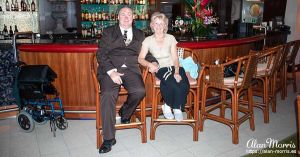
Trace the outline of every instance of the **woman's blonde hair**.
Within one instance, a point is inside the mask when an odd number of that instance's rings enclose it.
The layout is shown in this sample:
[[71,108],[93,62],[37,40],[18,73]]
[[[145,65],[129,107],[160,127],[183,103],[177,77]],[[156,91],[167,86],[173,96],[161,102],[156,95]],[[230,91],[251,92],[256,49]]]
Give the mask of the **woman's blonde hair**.
[[153,33],[154,31],[153,27],[154,21],[154,20],[158,18],[159,19],[161,19],[164,23],[164,28],[163,32],[166,33],[167,33],[168,29],[168,19],[165,15],[165,14],[159,12],[155,12],[151,15],[151,19],[150,26]]

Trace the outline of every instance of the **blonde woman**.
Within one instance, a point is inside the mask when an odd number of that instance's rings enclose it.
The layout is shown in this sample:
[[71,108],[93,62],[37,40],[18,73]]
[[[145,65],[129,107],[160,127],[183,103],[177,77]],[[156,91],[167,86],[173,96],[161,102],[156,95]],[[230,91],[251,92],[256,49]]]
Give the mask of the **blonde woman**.
[[[139,63],[144,66],[148,66],[151,70],[157,68],[155,76],[161,80],[160,85],[161,94],[163,98],[165,103],[162,107],[163,112],[165,119],[174,119],[174,116],[177,121],[182,121],[183,119],[182,111],[186,103],[187,96],[189,89],[189,84],[188,79],[183,68],[179,66],[178,56],[176,47],[177,41],[173,35],[167,34],[168,26],[168,19],[163,13],[155,12],[151,17],[150,26],[154,34],[148,37],[143,41],[141,51],[138,58]],[[145,60],[145,56],[149,52],[155,57],[159,64],[151,63]]]

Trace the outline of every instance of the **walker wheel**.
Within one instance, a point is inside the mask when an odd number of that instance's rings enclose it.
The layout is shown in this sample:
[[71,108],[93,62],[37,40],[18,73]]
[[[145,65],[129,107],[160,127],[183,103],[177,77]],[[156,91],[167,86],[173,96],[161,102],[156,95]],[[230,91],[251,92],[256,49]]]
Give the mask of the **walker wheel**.
[[16,120],[17,118],[17,123],[18,123],[21,129],[28,133],[33,131],[33,130],[35,126],[32,116],[26,111],[25,110],[21,110],[21,112],[17,114]]
[[67,119],[62,116],[58,116],[55,121],[56,122],[56,126],[61,130],[65,130],[68,126],[68,124]]

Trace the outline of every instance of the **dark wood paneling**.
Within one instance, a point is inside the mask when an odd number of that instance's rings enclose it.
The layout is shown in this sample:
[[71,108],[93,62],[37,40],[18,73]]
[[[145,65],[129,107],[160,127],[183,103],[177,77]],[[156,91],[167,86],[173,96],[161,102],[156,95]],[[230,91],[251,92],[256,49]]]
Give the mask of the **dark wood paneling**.
[[286,7],[287,0],[264,0],[264,6],[263,21],[272,21],[272,17],[273,18],[276,16],[282,16],[284,20],[285,15]]

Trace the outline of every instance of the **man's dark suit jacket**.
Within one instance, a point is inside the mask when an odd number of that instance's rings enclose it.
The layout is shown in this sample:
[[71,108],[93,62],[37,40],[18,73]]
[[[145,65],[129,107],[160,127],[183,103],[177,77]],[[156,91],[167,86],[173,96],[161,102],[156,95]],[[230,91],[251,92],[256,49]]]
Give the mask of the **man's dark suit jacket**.
[[[103,35],[100,40],[99,49],[97,53],[97,59],[99,64],[98,71],[98,78],[100,79],[107,75],[107,71],[116,68],[119,72],[119,70],[123,64],[126,64],[127,68],[132,71],[139,74],[141,73],[139,68],[138,57],[141,49],[142,43],[145,37],[142,31],[134,27],[132,29],[133,36],[132,40],[128,46],[126,46],[119,26],[117,23],[115,26],[111,26],[103,30]],[[154,57],[147,55],[145,59],[151,62],[156,61]]]

